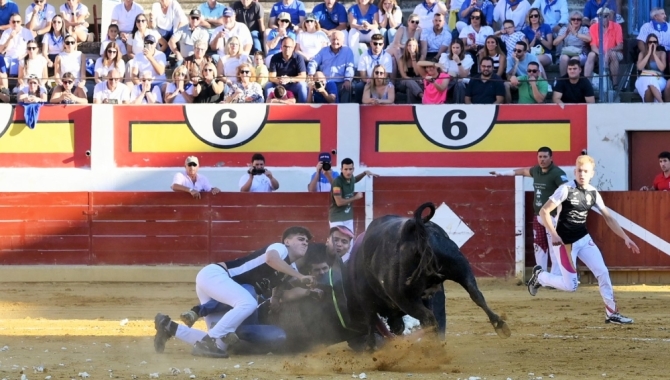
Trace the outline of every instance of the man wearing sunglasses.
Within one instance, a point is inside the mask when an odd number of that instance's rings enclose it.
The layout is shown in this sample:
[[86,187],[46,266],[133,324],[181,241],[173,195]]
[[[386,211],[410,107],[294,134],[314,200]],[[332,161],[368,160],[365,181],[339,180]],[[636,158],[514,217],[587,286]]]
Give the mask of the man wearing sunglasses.
[[[530,63],[540,63],[537,57],[534,53],[528,51],[528,44],[524,41],[518,41],[515,47],[514,54],[508,57],[507,58],[507,67],[508,69],[507,74],[508,78],[524,76],[527,74],[528,67]],[[505,82],[506,94],[506,102],[510,104],[512,99],[510,82]],[[544,78],[545,74],[540,64],[540,76]]]
[[519,76],[514,76],[510,78],[510,84],[512,88],[518,89],[519,99],[518,104],[532,104],[543,103],[548,92],[548,84],[546,80],[540,76],[540,65],[535,62],[528,63],[527,75]]
[[201,174],[198,174],[199,166],[199,161],[197,157],[193,156],[188,156],[185,161],[185,171],[176,173],[173,178],[171,189],[176,192],[188,192],[193,198],[200,199],[201,197],[201,192],[211,192],[212,196],[217,194],[221,191],[216,187],[212,187],[207,177]]
[[50,31],[52,18],[56,15],[56,8],[46,2],[48,0],[34,0],[34,2],[27,7],[25,12],[26,26],[33,34],[37,42],[42,40],[41,36]]
[[19,9],[16,3],[12,2],[8,0],[0,0],[0,30],[4,31],[5,30],[11,27],[10,19],[13,14],[19,14]]
[[494,21],[493,14],[494,6],[491,1],[485,0],[467,0],[462,3],[458,16],[459,21],[456,23],[456,27],[459,33],[460,33],[463,28],[467,26],[470,19],[470,14],[476,10],[478,10],[482,12],[486,21],[486,25],[492,26]]
[[4,56],[0,61],[0,88],[8,88],[7,76],[14,77],[18,75],[19,63],[19,59],[21,59],[27,54],[27,42],[34,39],[31,31],[22,26],[21,16],[17,13],[11,16],[10,21],[10,27],[3,32],[0,38],[0,53]]
[[355,102],[361,104],[362,100],[364,88],[367,83],[373,76],[373,70],[375,66],[380,65],[384,66],[386,76],[393,79],[395,76],[393,70],[393,59],[390,54],[386,53],[384,49],[384,38],[382,34],[377,33],[372,36],[369,45],[369,50],[360,57],[358,65],[358,71],[360,78],[354,85]]
[[[176,65],[177,67],[183,64],[184,58],[193,54],[195,42],[201,40],[208,41],[210,36],[207,30],[201,26],[201,12],[197,9],[190,10],[188,25],[182,26],[173,34],[168,43],[171,50],[175,53]],[[179,49],[177,49],[177,42],[179,45]]]
[[106,80],[97,84],[94,89],[93,102],[95,104],[127,104],[130,97],[130,92],[127,86],[121,82],[121,75],[118,70],[115,69],[108,72]]
[[130,95],[130,104],[159,104],[163,103],[160,85],[152,86],[153,78],[151,71],[148,70],[141,73],[140,78],[140,84],[134,86]]

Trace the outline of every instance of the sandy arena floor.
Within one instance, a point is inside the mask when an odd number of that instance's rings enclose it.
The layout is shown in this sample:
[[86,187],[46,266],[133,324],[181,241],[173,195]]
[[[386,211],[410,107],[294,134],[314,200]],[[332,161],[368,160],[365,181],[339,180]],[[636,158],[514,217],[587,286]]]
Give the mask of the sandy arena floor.
[[[448,338],[446,346],[417,344],[410,341],[396,341],[391,348],[372,354],[353,354],[343,344],[296,356],[270,355],[233,357],[229,359],[204,359],[191,356],[189,346],[176,340],[169,341],[164,354],[155,354],[152,345],[154,315],[159,311],[176,317],[197,301],[191,284],[92,284],[82,283],[0,284],[0,379],[20,379],[22,368],[28,379],[78,379],[89,373],[90,378],[149,379],[151,373],[158,373],[160,378],[189,379],[186,368],[198,379],[219,379],[223,373],[230,379],[349,379],[364,372],[368,379],[466,379],[474,377],[485,379],[635,379],[668,378],[667,368],[670,349],[670,286],[617,286],[615,290],[622,313],[635,319],[635,325],[622,327],[604,324],[604,308],[595,285],[583,285],[573,294],[541,289],[536,298],[529,297],[525,287],[499,280],[480,280],[481,288],[491,308],[496,312],[506,314],[513,336],[507,340],[499,338],[488,323],[483,312],[472,303],[466,293],[454,283],[447,283]],[[172,376],[168,370],[177,367],[182,373]],[[129,322],[122,326],[120,321],[127,318]]]

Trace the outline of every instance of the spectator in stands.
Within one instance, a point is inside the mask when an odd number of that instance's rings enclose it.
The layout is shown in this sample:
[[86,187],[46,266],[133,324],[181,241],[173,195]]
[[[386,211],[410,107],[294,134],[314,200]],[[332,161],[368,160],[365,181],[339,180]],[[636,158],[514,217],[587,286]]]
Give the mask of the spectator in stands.
[[277,85],[267,96],[267,103],[274,104],[295,104],[296,100],[293,92],[289,91],[282,85]]
[[418,43],[416,39],[410,38],[406,43],[401,57],[396,58],[397,68],[400,79],[398,83],[398,91],[405,92],[407,95],[407,102],[410,104],[417,103],[420,98],[423,91],[421,87],[422,80],[418,73],[419,73],[418,63],[419,61],[419,54]]
[[579,60],[575,59],[572,59],[568,62],[567,75],[563,76],[558,80],[553,89],[553,102],[562,105],[565,103],[595,103],[595,100],[593,88],[589,80],[581,76],[581,68]]
[[382,64],[378,64],[373,67],[372,76],[367,80],[362,93],[362,104],[370,104],[374,105],[385,104],[393,104],[395,100],[395,88],[389,78],[385,68]]
[[653,8],[650,13],[651,19],[649,22],[642,25],[637,36],[637,46],[640,51],[644,50],[644,49],[648,35],[652,33],[656,34],[659,41],[659,46],[664,47],[667,53],[670,54],[670,25],[667,21],[667,17],[664,8]]
[[568,3],[567,0],[535,0],[531,7],[539,10],[541,15],[543,15],[544,23],[550,26],[554,35],[562,28],[569,25]]
[[506,54],[502,49],[498,42],[498,38],[492,36],[488,36],[485,41],[484,48],[479,51],[478,58],[478,62],[484,57],[491,57],[494,63],[494,73],[495,73],[502,78],[506,78],[507,58]]
[[41,85],[40,79],[34,75],[30,75],[27,80],[27,86],[21,88],[18,93],[17,100],[20,103],[45,103],[47,100],[47,95],[48,93],[45,87]]
[[0,0],[0,30],[3,31],[12,27],[10,20],[13,14],[21,14],[17,4],[9,0]]
[[50,22],[56,14],[56,10],[52,5],[47,3],[47,0],[34,0],[34,2],[27,7],[25,13],[25,25],[33,34],[35,40],[40,41],[43,37],[51,28]]
[[518,104],[535,104],[544,102],[548,91],[548,83],[541,75],[539,64],[534,62],[528,63],[527,71],[527,75],[521,76],[512,76],[510,79],[510,83],[512,87],[518,89],[519,97]]
[[440,104],[445,103],[447,95],[447,90],[449,86],[450,78],[449,74],[443,71],[442,67],[437,63],[430,61],[420,61],[417,66],[419,70],[418,74],[423,78],[423,93],[420,95],[422,99],[422,104]]
[[526,20],[526,25],[522,31],[529,42],[528,46],[530,51],[536,56],[540,64],[544,67],[551,65],[553,62],[553,35],[552,28],[544,22],[544,18],[538,8],[532,8],[528,13]]
[[374,67],[378,65],[382,65],[387,77],[395,78],[393,71],[393,60],[392,56],[385,52],[383,48],[384,44],[384,36],[378,33],[371,37],[370,46],[367,52],[362,55],[359,60],[358,67],[359,80],[354,84],[355,102],[360,104],[363,97],[363,90],[369,80],[374,77],[373,75]]
[[313,75],[318,70],[324,73],[329,80],[336,83],[338,90],[338,94],[340,103],[349,103],[351,98],[351,84],[354,74],[354,60],[353,53],[350,48],[343,46],[344,40],[344,35],[341,31],[337,31],[331,35],[331,45],[322,49],[309,64],[309,75]]
[[[464,103],[465,87],[471,74],[472,68],[475,64],[473,59],[470,55],[465,53],[465,49],[462,40],[458,39],[454,39],[451,43],[448,53],[442,54],[438,63],[442,68],[451,78],[448,90],[454,92],[454,103]],[[490,39],[496,40],[495,37],[489,36],[486,41]],[[495,61],[494,63],[494,71],[495,69]]]
[[223,24],[223,13],[226,8],[224,4],[220,3],[216,0],[206,0],[198,6],[197,10],[200,12],[201,17],[200,22],[200,26],[206,29],[210,38],[213,34],[215,29],[219,27]]
[[239,48],[242,53],[247,56],[250,54],[253,44],[252,36],[248,28],[245,24],[236,21],[234,12],[232,8],[227,8],[223,14],[223,24],[215,29],[210,41],[210,48],[217,51],[217,54],[222,57],[226,54],[225,52],[224,45],[233,37],[237,37],[240,45]]
[[193,198],[200,199],[201,197],[201,192],[210,192],[213,196],[221,192],[217,187],[212,187],[207,177],[201,174],[198,174],[199,164],[198,158],[194,156],[188,156],[185,161],[185,171],[176,173],[173,178],[171,189],[176,192],[188,192]]
[[537,57],[532,52],[528,52],[528,45],[523,41],[518,41],[513,55],[507,57],[507,75],[508,77],[525,75],[527,71],[527,67],[530,62],[540,63]]
[[260,84],[262,88],[267,84],[269,76],[269,71],[265,63],[265,59],[263,55],[262,51],[257,51],[254,55],[253,59],[254,61],[255,76],[256,82]]
[[100,56],[104,58],[106,48],[109,43],[112,42],[116,43],[117,54],[121,60],[127,59],[127,55],[126,44],[119,35],[119,30],[117,24],[112,24],[108,26],[107,34],[103,40],[100,45]]
[[334,103],[338,103],[338,93],[337,84],[328,80],[323,72],[317,71],[314,75],[314,81],[308,82],[308,90],[307,103],[320,103],[325,104]]
[[322,31],[314,15],[310,13],[306,17],[304,22],[301,27],[302,31],[297,35],[295,51],[304,58],[305,62],[309,62],[319,51],[330,44],[328,35]]
[[185,104],[193,102],[194,86],[188,79],[189,71],[186,66],[180,66],[173,71],[172,77],[172,81],[166,84],[164,100],[166,104]]
[[379,14],[378,15],[380,32],[384,37],[385,44],[388,46],[393,42],[398,29],[402,24],[402,18],[403,16],[401,8],[397,4],[396,0],[380,0]]
[[456,30],[457,32],[457,27],[456,25],[459,19],[460,10],[462,6],[465,1],[463,0],[451,0],[447,3],[449,4],[445,3],[448,11],[445,16],[447,20],[447,25],[449,29],[453,31]]
[[505,96],[505,87],[502,78],[493,73],[493,60],[489,57],[483,57],[480,62],[479,73],[472,77],[466,88],[465,100],[465,104],[503,104]]
[[346,7],[336,0],[324,0],[324,2],[316,5],[313,9],[312,13],[316,19],[320,26],[322,31],[326,33],[330,39],[335,31],[341,31],[345,37],[344,41],[348,44],[348,34],[347,27],[348,19]]
[[520,41],[526,41],[525,35],[520,31],[516,31],[514,21],[510,20],[504,20],[502,31],[496,32],[496,35],[500,35],[500,38],[505,45],[506,56],[509,57],[513,55],[516,47],[516,43]]
[[[396,59],[401,58],[404,52],[404,49],[407,43],[410,39],[414,39],[418,43],[421,37],[422,31],[419,26],[419,17],[415,14],[411,14],[408,18],[407,26],[401,25],[398,29],[393,40],[390,44],[386,51]],[[417,47],[417,53],[418,51],[418,45]]]
[[59,10],[64,22],[67,33],[76,37],[77,42],[85,42],[88,37],[88,28],[89,24],[85,21],[90,15],[87,6],[83,4],[81,4],[79,0],[66,0]]
[[299,25],[302,25],[306,15],[306,11],[304,3],[298,0],[281,0],[274,4],[271,10],[268,22],[268,28],[276,28],[278,25],[277,21],[282,17],[278,17],[283,13],[288,13],[291,27],[296,34],[299,30]]
[[498,23],[498,25],[503,24],[505,20],[512,20],[515,26],[516,31],[521,31],[526,25],[525,21],[529,10],[530,10],[531,6],[528,0],[500,0],[496,5],[494,9],[494,21]]
[[585,4],[583,13],[584,15],[584,21],[583,21],[585,25],[591,25],[597,22],[598,15],[597,13],[599,9],[603,8],[607,8],[613,12],[612,19],[618,23],[623,22],[623,18],[617,14],[618,10],[621,9],[620,4],[620,0],[587,0]]
[[166,63],[166,58],[164,53],[156,48],[157,41],[154,35],[150,34],[144,38],[144,48],[141,53],[135,56],[134,63],[131,70],[133,81],[136,85],[140,83],[138,78],[140,72],[151,71],[153,80],[156,85],[166,81],[165,71]]
[[[605,54],[604,60],[605,64],[609,69],[609,73],[615,84],[619,78],[619,63],[623,58],[623,36],[622,27],[617,23],[612,21],[614,17],[614,12],[609,10],[605,10],[603,16],[603,50]],[[587,78],[591,78],[595,63],[598,59],[599,51],[599,36],[598,25],[597,23],[590,26],[591,44],[591,50],[588,54],[585,66],[584,73]]]
[[[201,26],[201,12],[197,9],[192,9],[189,14],[189,20],[188,24],[181,27],[174,32],[168,43],[170,49],[174,52],[176,61],[176,66],[183,64],[184,58],[193,54],[195,41],[209,41],[209,34],[205,28]],[[177,49],[177,43],[179,43],[179,49]]]
[[269,82],[265,88],[266,98],[268,98],[273,89],[277,85],[281,85],[296,95],[299,103],[306,103],[307,98],[306,67],[303,57],[295,52],[295,41],[291,38],[284,38],[281,47],[281,52],[274,55],[270,60],[269,73]]
[[185,65],[188,71],[195,67],[199,73],[207,63],[212,62],[212,58],[206,55],[207,49],[208,47],[207,40],[196,40],[194,43],[194,48],[193,55],[188,56],[184,60],[184,67]]
[[159,104],[163,102],[160,86],[152,86],[153,78],[152,72],[149,70],[145,70],[140,75],[140,84],[134,86],[130,95],[130,104]]
[[471,12],[470,17],[469,24],[463,27],[460,32],[459,37],[462,41],[465,47],[465,51],[473,60],[477,59],[477,56],[480,50],[483,50],[485,43],[487,37],[494,35],[494,31],[491,27],[487,25],[483,12],[480,10],[475,10]]
[[97,59],[95,65],[94,79],[96,84],[105,81],[108,73],[112,70],[116,70],[123,76],[125,73],[125,63],[121,58],[120,49],[120,45],[118,45],[114,42],[109,42],[106,47],[103,56]]
[[238,74],[238,66],[242,64],[251,62],[249,56],[244,53],[240,48],[239,38],[235,36],[229,38],[226,45],[227,49],[227,54],[221,57],[217,65],[217,69],[219,74],[224,76],[227,84],[229,85],[236,81]]
[[265,159],[263,155],[258,152],[251,157],[251,163],[247,172],[240,178],[239,185],[241,192],[271,192],[277,190],[279,187],[279,183],[277,180],[269,170],[265,168]]
[[311,176],[310,181],[308,184],[308,192],[330,192],[332,180],[340,174],[336,171],[332,170],[332,157],[330,153],[319,153],[319,160],[316,166],[316,171]]
[[417,5],[412,13],[417,15],[419,19],[419,27],[424,31],[430,29],[434,26],[434,19],[436,14],[442,14],[446,17],[448,11],[446,5],[440,1],[436,0],[425,0]]
[[152,4],[151,13],[150,26],[157,31],[161,38],[157,41],[164,53],[167,50],[168,42],[176,31],[180,28],[188,24],[188,21],[186,15],[178,1],[174,0],[160,0]]
[[252,65],[248,63],[243,63],[237,67],[237,81],[231,86],[228,95],[223,99],[227,103],[264,103],[263,90],[259,83],[254,82],[254,71]]
[[56,15],[51,21],[52,26],[51,31],[47,32],[42,39],[42,53],[47,59],[47,64],[49,68],[53,67],[53,63],[57,55],[64,50],[64,46],[63,42],[66,34],[62,17],[60,15]]
[[148,36],[152,36],[154,41],[160,41],[161,37],[157,31],[149,28],[148,23],[148,19],[144,13],[136,15],[135,24],[131,32],[131,36],[127,40],[127,55],[132,59],[141,54],[146,46],[145,40]]
[[75,86],[75,76],[71,73],[68,72],[63,75],[61,82],[62,84],[55,87],[52,92],[50,103],[55,104],[88,104],[87,94],[81,87]]
[[445,16],[441,13],[436,13],[433,18],[433,28],[422,29],[421,40],[421,60],[432,60],[438,58],[443,52],[447,50],[451,43],[452,38],[451,34],[445,26]]
[[25,56],[27,43],[33,40],[33,36],[31,31],[21,25],[21,16],[17,13],[11,16],[10,21],[10,27],[3,31],[0,41],[0,67],[0,72],[5,74],[0,81],[3,82],[0,88],[7,88],[7,76],[17,77],[19,70],[19,60]]
[[40,79],[40,84],[43,85],[48,77],[47,70],[47,60],[38,51],[37,41],[29,40],[26,47],[27,51],[27,55],[23,58],[20,61],[18,76],[18,87],[24,87],[23,79],[31,76],[32,75]]
[[75,84],[85,90],[86,67],[85,56],[82,52],[77,50],[77,43],[74,35],[67,35],[64,40],[64,51],[57,56],[54,62],[54,77],[60,85],[60,79],[65,73],[70,72],[75,76]]
[[657,175],[654,179],[652,186],[644,186],[639,190],[646,191],[670,191],[670,152],[665,151],[658,154],[659,164],[662,172]]
[[223,100],[223,96],[226,91],[226,85],[224,79],[217,79],[217,70],[215,66],[211,61],[205,65],[200,74],[199,82],[195,85],[194,94],[194,103],[218,103]]
[[144,10],[143,7],[132,0],[122,0],[119,4],[115,5],[112,11],[111,20],[112,25],[116,24],[120,32],[120,36],[124,44],[124,51],[125,49],[125,44],[132,39],[132,32],[135,26],[135,21],[140,14],[144,14]]
[[265,32],[264,15],[264,10],[260,2],[252,0],[236,0],[231,6],[236,15],[236,21],[245,25],[249,29],[253,42],[251,53],[262,52],[263,50],[262,38]]
[[348,11],[348,17],[350,29],[349,34],[349,46],[355,51],[359,49],[359,42],[369,42],[372,36],[379,33],[379,11],[378,7],[371,3],[371,0],[356,0],[356,4],[351,6]]
[[459,13],[459,20],[456,24],[457,31],[460,33],[470,22],[471,18],[470,17],[472,13],[476,11],[480,12],[482,24],[492,26],[494,22],[494,6],[492,2],[487,0],[465,0],[461,5]]
[[642,98],[644,102],[654,102],[663,103],[663,92],[666,87],[666,79],[662,76],[667,64],[665,51],[658,51],[659,44],[659,40],[656,34],[652,33],[647,36],[647,40],[643,50],[639,51],[637,62],[637,70],[641,71],[635,83],[635,87]]
[[561,54],[559,60],[559,70],[561,77],[567,73],[567,64],[570,59],[578,59],[581,65],[585,65],[587,54],[590,49],[591,36],[588,28],[582,24],[583,20],[583,16],[581,12],[577,11],[573,11],[570,15],[569,25],[562,27],[553,42],[554,47],[562,44]]
[[277,18],[278,27],[271,29],[266,38],[266,49],[267,53],[266,60],[266,65],[270,67],[270,61],[275,54],[280,53],[283,40],[289,38],[295,41],[296,39],[296,35],[292,28],[289,13],[284,12],[279,14]]
[[121,73],[116,70],[111,70],[107,75],[106,81],[97,84],[94,89],[93,100],[93,104],[127,104],[130,97],[130,92],[128,88],[125,84],[121,83],[122,77]]

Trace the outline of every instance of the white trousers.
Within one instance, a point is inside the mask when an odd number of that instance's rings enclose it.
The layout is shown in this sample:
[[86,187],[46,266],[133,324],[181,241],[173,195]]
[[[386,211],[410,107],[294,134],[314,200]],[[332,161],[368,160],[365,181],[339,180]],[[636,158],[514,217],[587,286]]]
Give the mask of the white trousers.
[[614,298],[613,289],[608,270],[604,262],[601,252],[588,234],[572,244],[563,245],[559,247],[559,259],[561,275],[556,275],[543,271],[539,276],[539,281],[542,286],[550,286],[562,290],[570,292],[576,291],[578,284],[576,265],[577,258],[579,258],[589,269],[597,279],[600,292],[606,307],[606,315],[609,316],[618,311]]
[[[352,218],[351,220],[343,221],[329,222],[330,228],[337,226],[344,226],[351,230],[355,237],[354,222]],[[353,246],[353,241],[356,239],[352,239],[352,241],[348,252],[344,255],[342,257],[343,262],[347,262],[350,256],[351,250]]]
[[[559,247],[552,245],[552,239],[549,230],[544,225],[544,223],[540,216],[536,216],[538,223],[544,227],[544,233],[548,243],[548,253],[536,243],[534,243],[534,250],[536,262],[536,265],[541,265],[544,270],[548,270],[549,260],[549,256],[551,259],[551,268],[550,273],[557,275],[561,275],[559,260]],[[533,232],[535,242],[538,238],[538,232],[534,227]],[[556,227],[557,217],[552,217],[553,226]]]

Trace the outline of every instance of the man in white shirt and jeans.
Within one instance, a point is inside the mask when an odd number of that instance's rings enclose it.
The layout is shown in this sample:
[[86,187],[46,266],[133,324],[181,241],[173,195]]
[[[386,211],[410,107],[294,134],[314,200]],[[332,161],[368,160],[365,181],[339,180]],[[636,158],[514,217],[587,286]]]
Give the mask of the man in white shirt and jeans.
[[270,171],[265,168],[265,160],[262,154],[257,153],[252,156],[250,167],[247,172],[240,178],[239,185],[241,192],[271,192],[276,190],[279,188],[279,184]]
[[201,197],[200,192],[211,192],[212,196],[217,194],[221,191],[216,187],[212,187],[207,177],[201,174],[198,174],[199,164],[198,158],[194,156],[188,156],[185,161],[185,172],[179,172],[174,175],[171,189],[176,192],[188,192],[193,198],[200,199]]

